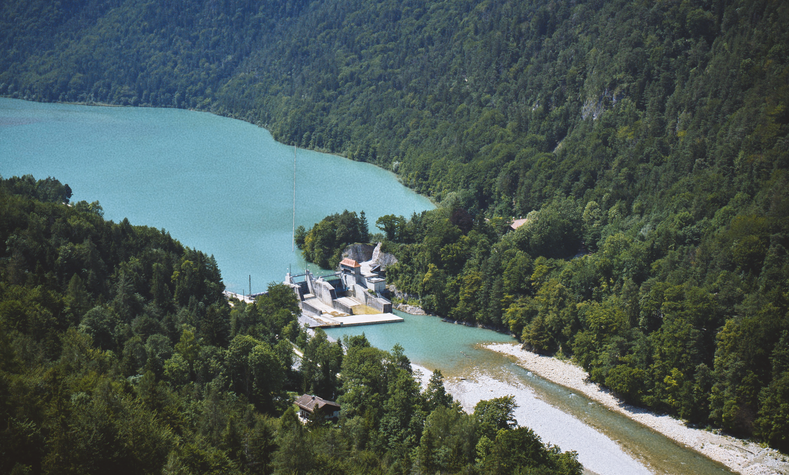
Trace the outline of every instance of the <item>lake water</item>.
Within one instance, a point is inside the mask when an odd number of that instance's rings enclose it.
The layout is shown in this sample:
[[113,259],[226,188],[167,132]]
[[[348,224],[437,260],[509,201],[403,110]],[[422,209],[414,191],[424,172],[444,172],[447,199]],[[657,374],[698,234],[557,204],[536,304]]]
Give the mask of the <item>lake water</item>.
[[[227,290],[248,292],[248,276],[252,275],[252,291],[264,290],[268,283],[282,280],[289,267],[301,269],[306,263],[292,250],[292,229],[294,148],[276,143],[267,131],[243,122],[202,113],[170,109],[94,107],[35,103],[0,98],[0,174],[5,177],[32,173],[37,179],[53,176],[74,189],[73,201],[101,201],[107,219],[164,228],[184,244],[216,256]],[[430,369],[440,369],[448,377],[476,374],[510,385],[492,384],[499,391],[514,392],[519,406],[516,416],[544,439],[566,450],[578,450],[581,462],[599,474],[647,473],[644,463],[657,473],[731,473],[705,458],[585,398],[524,371],[507,357],[478,348],[481,342],[513,342],[511,337],[489,331],[444,323],[434,317],[416,317],[400,313],[405,323],[327,330],[331,337],[364,332],[373,345],[388,351],[398,342],[412,361]],[[301,150],[297,151],[296,223],[309,227],[327,215],[345,210],[365,211],[372,231],[377,217],[387,214],[407,215],[433,207],[428,200],[401,186],[392,174],[372,166],[329,155]],[[506,395],[491,391],[490,398]],[[639,463],[627,454],[638,454]]]
[[[248,123],[206,113],[173,109],[96,107],[60,104],[45,104],[0,98],[0,173],[5,178],[30,174],[40,179],[50,176],[70,185],[74,193],[72,201],[100,201],[107,218],[118,222],[127,217],[132,224],[163,228],[185,245],[216,256],[227,290],[248,293],[250,275],[253,293],[264,290],[270,282],[281,282],[290,266],[294,271],[307,267],[298,250],[292,253],[294,148],[275,142],[268,131]],[[434,207],[429,200],[401,185],[394,174],[371,165],[313,151],[296,151],[296,224],[309,228],[329,214],[365,210],[371,234],[378,217],[388,214],[407,216]]]

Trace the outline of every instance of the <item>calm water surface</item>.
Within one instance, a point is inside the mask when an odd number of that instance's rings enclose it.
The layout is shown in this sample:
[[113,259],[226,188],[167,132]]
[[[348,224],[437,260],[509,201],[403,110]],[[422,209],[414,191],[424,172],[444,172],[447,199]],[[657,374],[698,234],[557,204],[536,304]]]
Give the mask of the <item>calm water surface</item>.
[[[294,149],[275,142],[267,131],[243,122],[202,113],[171,109],[94,107],[35,103],[0,98],[0,174],[5,177],[32,173],[37,179],[53,176],[74,189],[73,200],[101,201],[107,219],[164,228],[184,244],[215,255],[228,290],[248,291],[248,276],[252,275],[252,291],[264,290],[268,282],[281,281],[290,265],[295,270],[306,265],[291,249]],[[659,473],[729,474],[718,465],[621,416],[521,369],[510,358],[478,348],[481,342],[513,342],[510,337],[490,331],[443,323],[438,318],[403,315],[406,323],[328,330],[330,336],[365,333],[373,345],[389,350],[398,342],[412,361],[430,369],[441,369],[447,378],[480,373],[515,386],[522,420],[548,441],[568,450],[578,450],[583,463],[601,474],[636,473],[647,471],[625,454],[615,441]],[[431,202],[400,185],[392,174],[372,166],[330,155],[300,150],[297,155],[296,223],[309,227],[327,215],[345,210],[365,211],[372,231],[377,217],[388,214],[406,215],[432,208]]]
[[[164,228],[183,244],[216,256],[227,290],[247,293],[251,274],[253,292],[264,290],[271,281],[281,282],[290,265],[295,271],[307,265],[292,249],[294,148],[276,142],[267,131],[245,122],[199,112],[171,109],[99,107],[58,104],[44,104],[0,98],[0,173],[4,177],[31,174],[40,179],[50,176],[70,185],[74,192],[73,201],[100,201],[107,218],[118,222],[127,217],[132,224]],[[346,210],[366,213],[371,232],[376,232],[375,221],[384,214],[410,215],[433,207],[429,200],[402,186],[393,174],[368,164],[356,162],[332,155],[298,149],[296,156],[296,224],[308,228],[326,216]]]

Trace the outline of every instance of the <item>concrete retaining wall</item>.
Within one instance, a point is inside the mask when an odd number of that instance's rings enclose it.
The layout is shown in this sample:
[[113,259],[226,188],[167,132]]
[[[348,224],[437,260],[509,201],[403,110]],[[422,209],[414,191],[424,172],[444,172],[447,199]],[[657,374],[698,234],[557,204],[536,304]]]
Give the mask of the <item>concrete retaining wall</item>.
[[366,305],[377,310],[382,313],[392,313],[392,304],[388,300],[380,298],[371,294],[363,287],[359,285],[354,285],[353,288],[355,298]]
[[333,302],[333,308],[340,311],[348,314],[351,315],[353,314],[351,307],[348,306],[344,304],[337,300],[336,300],[334,301]]
[[329,283],[325,281],[319,280],[314,280],[312,286],[313,290],[313,294],[318,298],[324,303],[331,306],[334,299],[337,297],[335,291],[334,287]]
[[302,307],[302,310],[308,313],[312,313],[312,314],[320,316],[322,313],[322,311],[312,306],[303,300],[301,303]]

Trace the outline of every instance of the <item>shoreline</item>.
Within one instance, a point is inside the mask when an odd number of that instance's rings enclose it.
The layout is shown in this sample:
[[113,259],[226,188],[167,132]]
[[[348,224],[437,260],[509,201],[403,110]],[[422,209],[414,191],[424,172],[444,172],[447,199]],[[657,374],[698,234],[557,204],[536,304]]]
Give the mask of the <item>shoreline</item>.
[[551,357],[538,355],[527,351],[514,344],[495,343],[482,346],[488,350],[515,357],[518,365],[549,381],[580,393],[611,410],[615,411],[714,461],[721,463],[734,472],[749,475],[789,474],[789,458],[774,449],[762,446],[756,443],[704,430],[687,427],[682,421],[666,415],[659,415],[642,408],[625,404],[609,391],[589,381],[586,373],[582,368],[571,363]]
[[[174,107],[163,105],[156,105],[148,103],[135,105],[127,104],[119,104],[89,101],[70,101],[66,102],[60,101],[48,101],[25,98],[11,95],[3,94],[0,98],[11,99],[42,104],[55,104],[72,105],[92,107],[99,107],[122,108],[126,107],[139,108],[172,109],[208,113],[220,117],[238,120],[255,126],[263,129],[273,135],[269,124],[251,120],[241,115],[227,111],[222,112],[212,109]],[[405,187],[428,200],[436,210],[440,204],[435,199],[435,197],[418,193],[411,187],[406,185],[403,181],[403,177],[395,171],[395,170],[371,163],[375,167],[390,173],[395,176],[398,182]],[[328,149],[317,147],[304,147],[294,144],[286,144],[275,139],[275,142],[290,146],[294,145],[299,148],[316,152],[338,156],[359,163],[363,162],[348,157],[347,153],[339,151],[332,151]],[[212,107],[218,105],[211,102]]]

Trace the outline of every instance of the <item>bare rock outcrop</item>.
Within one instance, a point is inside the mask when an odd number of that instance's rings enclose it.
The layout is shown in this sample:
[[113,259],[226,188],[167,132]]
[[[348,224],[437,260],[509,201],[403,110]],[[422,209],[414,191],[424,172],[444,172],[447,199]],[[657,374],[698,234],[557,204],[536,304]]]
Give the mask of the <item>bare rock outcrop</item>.
[[382,243],[379,242],[376,246],[371,256],[371,264],[380,266],[381,270],[386,270],[387,267],[397,262],[396,257],[392,254],[381,251]]
[[400,303],[395,306],[396,309],[403,312],[414,315],[427,315],[425,311],[421,307]]
[[368,261],[372,259],[375,247],[369,244],[358,243],[347,246],[342,255],[343,258],[349,258],[354,260],[360,263],[366,261]]
[[390,265],[397,262],[396,257],[392,254],[381,251],[381,242],[374,246],[370,244],[357,243],[348,246],[342,253],[342,258],[349,258],[361,263],[368,262],[373,266],[380,266],[383,271]]

